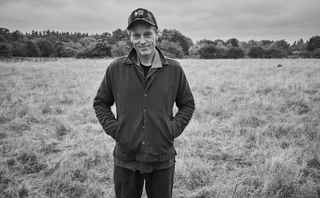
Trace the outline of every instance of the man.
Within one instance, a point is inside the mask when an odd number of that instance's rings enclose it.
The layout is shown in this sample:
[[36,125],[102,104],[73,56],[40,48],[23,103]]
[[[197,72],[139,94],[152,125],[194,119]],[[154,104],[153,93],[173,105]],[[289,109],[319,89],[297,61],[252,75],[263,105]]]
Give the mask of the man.
[[[158,35],[158,28],[156,20],[151,12],[145,9],[140,8],[132,12],[129,17],[127,29],[133,46],[128,56],[116,59],[110,64],[94,99],[94,107],[97,117],[105,132],[115,140],[116,144],[114,150],[114,181],[116,198],[136,198],[141,197],[144,184],[148,198],[167,198],[172,197],[172,193],[176,152],[174,146],[174,139],[180,135],[191,119],[195,107],[194,100],[185,75],[179,63],[173,60],[166,58],[156,46]],[[116,108],[116,119],[110,108],[115,102]],[[175,102],[179,111],[173,116],[173,106]]]

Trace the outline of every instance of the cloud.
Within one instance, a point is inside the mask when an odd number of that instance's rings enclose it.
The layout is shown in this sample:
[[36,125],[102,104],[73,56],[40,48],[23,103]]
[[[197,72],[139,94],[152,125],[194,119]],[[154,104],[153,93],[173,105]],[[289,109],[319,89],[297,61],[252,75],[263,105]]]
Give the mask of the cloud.
[[129,0],[54,0],[0,0],[0,12],[1,26],[5,27],[11,30],[20,30],[23,32],[31,32],[31,30],[47,30],[79,32],[87,32],[92,34],[106,32],[111,32],[118,28],[125,29],[128,17],[133,10],[140,7],[148,9],[152,11],[156,18],[160,29],[174,29],[178,30],[186,36],[192,38],[194,42],[203,38],[214,40],[219,38],[224,40],[235,37],[241,40],[247,41],[251,39],[286,39],[291,42],[301,38],[308,39],[312,36],[319,34],[320,30],[320,15],[318,11],[320,4],[320,0],[309,0],[304,2],[300,0],[243,0],[239,1],[211,0],[188,1],[184,0],[164,0],[160,1],[140,0],[133,1]]

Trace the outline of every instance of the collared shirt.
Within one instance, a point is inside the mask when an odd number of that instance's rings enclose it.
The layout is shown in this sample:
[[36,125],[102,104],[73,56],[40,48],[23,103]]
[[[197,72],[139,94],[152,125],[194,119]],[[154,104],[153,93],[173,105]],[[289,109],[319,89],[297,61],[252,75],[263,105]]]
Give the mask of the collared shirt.
[[[173,158],[163,162],[145,163],[137,161],[128,161],[130,162],[120,160],[116,158],[114,158],[114,164],[117,166],[135,171],[139,170],[141,174],[153,172],[151,171],[156,170],[160,170],[172,167],[173,166],[175,162],[175,158]],[[161,68],[162,64],[160,56],[157,50],[156,50],[154,58],[151,67],[148,71],[147,74],[142,67],[143,66],[139,59],[137,57],[136,62],[137,60],[136,64],[139,68],[140,69],[141,68],[144,74],[145,78],[145,79],[151,75],[152,75],[151,71],[149,70],[154,69]]]
[[[155,72],[157,68],[161,68],[163,67],[159,53],[156,49],[155,51],[155,55],[153,59],[151,68],[150,68],[148,73],[145,77],[146,80],[149,76],[150,76]],[[135,63],[138,67],[141,72],[144,73],[143,70],[142,66],[141,68],[141,63],[139,58],[137,57],[131,61],[134,61]]]

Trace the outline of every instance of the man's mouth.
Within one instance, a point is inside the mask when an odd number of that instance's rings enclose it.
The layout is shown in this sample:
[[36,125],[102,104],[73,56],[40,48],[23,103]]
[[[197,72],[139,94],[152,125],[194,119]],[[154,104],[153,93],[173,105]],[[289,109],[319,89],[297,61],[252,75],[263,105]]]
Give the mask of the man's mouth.
[[149,47],[150,46],[140,46],[137,48],[141,49],[145,49]]

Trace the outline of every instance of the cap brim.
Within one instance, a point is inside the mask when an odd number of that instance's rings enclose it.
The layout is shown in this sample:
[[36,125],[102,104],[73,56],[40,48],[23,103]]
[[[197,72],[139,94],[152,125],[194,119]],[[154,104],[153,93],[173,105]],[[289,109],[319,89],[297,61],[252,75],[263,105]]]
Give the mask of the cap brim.
[[132,24],[137,21],[143,21],[151,25],[156,26],[155,24],[143,18],[137,18],[132,21],[131,22],[127,27],[128,30]]

